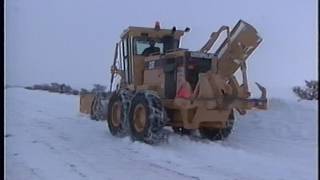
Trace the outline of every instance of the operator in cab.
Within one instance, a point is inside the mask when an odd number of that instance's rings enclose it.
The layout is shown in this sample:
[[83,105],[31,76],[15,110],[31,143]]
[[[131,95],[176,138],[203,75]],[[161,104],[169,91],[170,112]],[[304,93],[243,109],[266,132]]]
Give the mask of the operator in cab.
[[149,43],[150,46],[148,48],[144,49],[143,53],[141,54],[144,56],[148,56],[153,53],[160,53],[160,49],[159,47],[155,47],[155,40],[150,40]]

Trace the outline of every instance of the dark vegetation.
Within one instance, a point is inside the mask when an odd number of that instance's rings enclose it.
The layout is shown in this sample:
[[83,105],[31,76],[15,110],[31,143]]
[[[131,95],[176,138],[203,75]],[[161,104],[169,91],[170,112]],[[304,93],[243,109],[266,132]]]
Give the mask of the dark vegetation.
[[300,99],[307,100],[318,100],[318,81],[314,80],[310,80],[312,81],[305,81],[305,85],[306,84],[304,87],[298,86],[293,87],[293,91]]
[[56,83],[53,83],[49,84],[36,84],[32,86],[23,87],[26,89],[33,90],[42,90],[55,93],[59,93],[63,94],[74,95],[85,94],[92,93],[96,94],[101,93],[106,91],[106,86],[100,85],[101,84],[96,84],[92,85],[95,86],[90,90],[84,89],[86,88],[81,88],[81,90],[80,91],[71,87],[70,85],[67,85],[63,83],[62,84]]

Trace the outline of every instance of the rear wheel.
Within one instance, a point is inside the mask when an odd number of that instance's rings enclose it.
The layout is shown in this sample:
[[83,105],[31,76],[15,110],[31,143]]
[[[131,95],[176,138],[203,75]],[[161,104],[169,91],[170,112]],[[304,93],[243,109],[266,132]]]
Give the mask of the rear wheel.
[[234,119],[234,114],[233,109],[230,114],[225,128],[220,129],[216,128],[203,127],[199,128],[199,132],[202,137],[213,141],[218,140],[222,140],[226,138],[230,135],[233,128],[235,117]]
[[167,135],[163,129],[165,125],[167,120],[165,110],[161,103],[160,99],[154,95],[150,93],[146,92],[138,92],[134,97],[131,104],[129,112],[129,119],[131,134],[132,139],[135,140],[144,142],[148,144],[156,144],[161,142],[166,139]]

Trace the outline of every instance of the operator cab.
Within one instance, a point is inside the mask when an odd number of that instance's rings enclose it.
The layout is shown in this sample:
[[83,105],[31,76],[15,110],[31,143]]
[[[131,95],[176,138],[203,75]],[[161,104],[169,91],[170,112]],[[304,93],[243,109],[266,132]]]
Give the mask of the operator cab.
[[[141,85],[143,82],[143,75],[145,58],[148,56],[160,56],[169,52],[175,51],[179,48],[180,40],[184,33],[185,32],[189,31],[189,27],[184,31],[178,30],[174,27],[171,29],[160,29],[160,25],[157,21],[154,28],[150,28],[129,26],[121,35],[121,40],[119,44],[119,50],[121,66],[120,69],[124,70],[125,74],[125,80],[128,84]],[[154,41],[154,46],[150,53],[143,53]]]
[[[161,38],[155,38],[142,36],[140,37],[135,37],[134,40],[134,55],[141,55],[146,56],[153,55],[164,54],[168,52],[172,51],[179,48],[179,41],[178,39],[174,39],[174,37],[170,35],[168,35]],[[152,52],[148,54],[143,52],[147,52],[145,51],[150,49],[147,49],[151,47],[154,46],[154,49],[158,49],[154,52]]]

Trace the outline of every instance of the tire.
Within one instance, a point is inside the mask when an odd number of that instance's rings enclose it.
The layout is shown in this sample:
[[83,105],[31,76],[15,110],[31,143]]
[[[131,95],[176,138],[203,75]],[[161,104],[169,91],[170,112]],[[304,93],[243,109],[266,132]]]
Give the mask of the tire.
[[123,90],[124,91],[115,92],[112,94],[109,100],[107,114],[107,125],[110,132],[113,136],[123,137],[127,135],[128,133],[129,128],[128,121],[128,110],[130,106],[130,100],[131,96],[129,91]]
[[227,123],[227,127],[225,128],[220,129],[214,128],[203,127],[199,128],[199,132],[201,136],[202,137],[213,141],[222,140],[223,140],[228,137],[231,133],[233,128],[234,122],[235,121],[234,114],[233,110],[232,110],[229,116]]
[[133,141],[137,140],[149,144],[157,144],[166,140],[167,134],[163,129],[167,122],[167,118],[165,110],[159,98],[151,93],[145,92],[138,92],[134,97],[131,104],[129,113],[130,133]]

